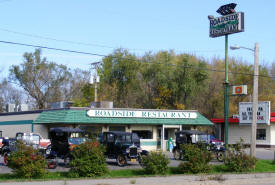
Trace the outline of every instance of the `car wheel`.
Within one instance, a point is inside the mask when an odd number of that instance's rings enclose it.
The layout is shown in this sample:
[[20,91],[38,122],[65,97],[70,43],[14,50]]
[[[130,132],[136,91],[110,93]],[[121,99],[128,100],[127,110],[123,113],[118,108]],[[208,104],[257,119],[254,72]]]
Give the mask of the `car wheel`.
[[8,163],[8,157],[9,155],[6,151],[3,155],[3,163],[6,167]]
[[49,160],[48,163],[48,168],[51,169],[56,169],[57,165],[57,160],[55,159],[51,159],[53,160]]
[[66,168],[69,168],[70,166],[71,157],[68,155],[67,154],[64,158],[64,164]]
[[147,157],[145,155],[141,156],[143,155],[139,155],[138,160],[139,163],[142,168],[144,167],[143,158],[143,157]]
[[225,155],[223,151],[218,151],[217,154],[217,159],[219,162],[223,162],[224,161],[224,157]]
[[117,162],[118,166],[122,166],[121,167],[126,165],[127,163],[126,159],[124,155],[121,154],[117,156]]
[[173,152],[174,156],[175,161],[176,160],[180,160],[181,158],[181,153],[179,149],[177,149]]

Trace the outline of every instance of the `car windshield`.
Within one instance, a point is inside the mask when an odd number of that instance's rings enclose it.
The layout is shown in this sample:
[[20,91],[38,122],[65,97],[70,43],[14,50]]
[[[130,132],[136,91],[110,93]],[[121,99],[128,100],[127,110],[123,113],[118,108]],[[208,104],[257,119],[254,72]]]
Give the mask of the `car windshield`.
[[68,138],[68,140],[69,144],[73,144],[78,145],[83,143],[87,141],[87,139],[85,138]]
[[117,135],[116,140],[117,143],[132,143],[132,138],[130,134],[126,134],[128,135]]
[[39,145],[40,139],[41,138],[37,135],[23,135],[22,138],[21,138],[24,143],[28,145]]
[[209,142],[210,140],[210,135],[204,134],[206,135],[202,134],[204,135],[197,135],[197,141],[204,142]]

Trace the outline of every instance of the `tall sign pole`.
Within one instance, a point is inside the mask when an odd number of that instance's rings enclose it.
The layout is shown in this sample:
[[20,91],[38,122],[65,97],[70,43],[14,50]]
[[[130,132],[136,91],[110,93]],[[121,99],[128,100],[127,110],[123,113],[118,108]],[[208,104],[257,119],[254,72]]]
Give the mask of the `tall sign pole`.
[[256,140],[257,120],[258,102],[258,81],[259,69],[258,65],[259,61],[259,47],[258,43],[255,43],[254,54],[254,73],[253,90],[253,106],[252,110],[253,112],[253,116],[251,129],[251,139],[250,156],[252,157],[254,156],[255,158]]
[[225,37],[225,79],[224,84],[225,88],[224,95],[224,115],[225,125],[224,129],[225,133],[225,143],[226,149],[228,146],[228,125],[229,107],[229,87],[228,70],[228,34],[226,34]]
[[225,74],[224,89],[225,87],[224,94],[224,113],[225,125],[224,129],[225,143],[227,149],[228,143],[228,128],[229,106],[229,89],[228,68],[228,35],[231,34],[241,32],[245,31],[244,30],[244,13],[242,12],[235,12],[234,8],[235,8],[237,4],[233,3],[229,4],[227,4],[220,7],[216,12],[222,15],[221,17],[216,17],[209,15],[208,18],[210,22],[210,30],[209,35],[210,37],[214,37],[225,36]]

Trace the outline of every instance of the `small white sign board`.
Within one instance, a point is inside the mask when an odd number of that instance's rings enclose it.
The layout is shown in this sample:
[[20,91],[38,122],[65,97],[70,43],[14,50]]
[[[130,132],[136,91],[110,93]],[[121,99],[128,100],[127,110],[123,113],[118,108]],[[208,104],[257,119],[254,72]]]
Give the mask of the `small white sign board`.
[[232,94],[235,95],[247,95],[247,85],[239,85],[237,86],[233,86],[232,90]]
[[[253,108],[252,110],[253,105],[252,102],[240,102],[239,105],[239,124],[250,124],[252,123],[253,113]],[[270,124],[270,101],[264,101],[260,102],[259,100],[258,104],[257,119],[257,123],[260,124]]]

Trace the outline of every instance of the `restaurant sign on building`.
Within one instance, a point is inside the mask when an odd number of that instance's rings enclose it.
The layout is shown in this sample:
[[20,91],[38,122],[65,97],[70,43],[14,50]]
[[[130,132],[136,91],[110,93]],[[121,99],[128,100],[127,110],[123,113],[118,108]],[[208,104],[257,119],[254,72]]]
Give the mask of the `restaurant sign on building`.
[[111,109],[113,110],[105,109],[96,109],[98,110],[93,109],[88,111],[87,110],[87,115],[91,117],[106,117],[121,118],[125,117],[126,118],[150,118],[169,119],[195,119],[197,118],[197,114],[196,112],[188,111],[164,111],[156,110],[158,111],[150,110],[135,110],[115,109]]
[[236,12],[238,13],[234,13],[227,15],[211,19],[210,20],[210,34],[209,32],[210,37],[217,37],[225,35],[234,33],[243,32],[244,30],[244,13],[242,12]]
[[[239,105],[239,123],[242,124],[251,124],[252,122],[252,117],[253,113],[252,106],[253,108],[252,102],[240,102]],[[270,124],[270,101],[261,101],[263,102],[258,102],[257,120],[257,123],[260,124]]]

